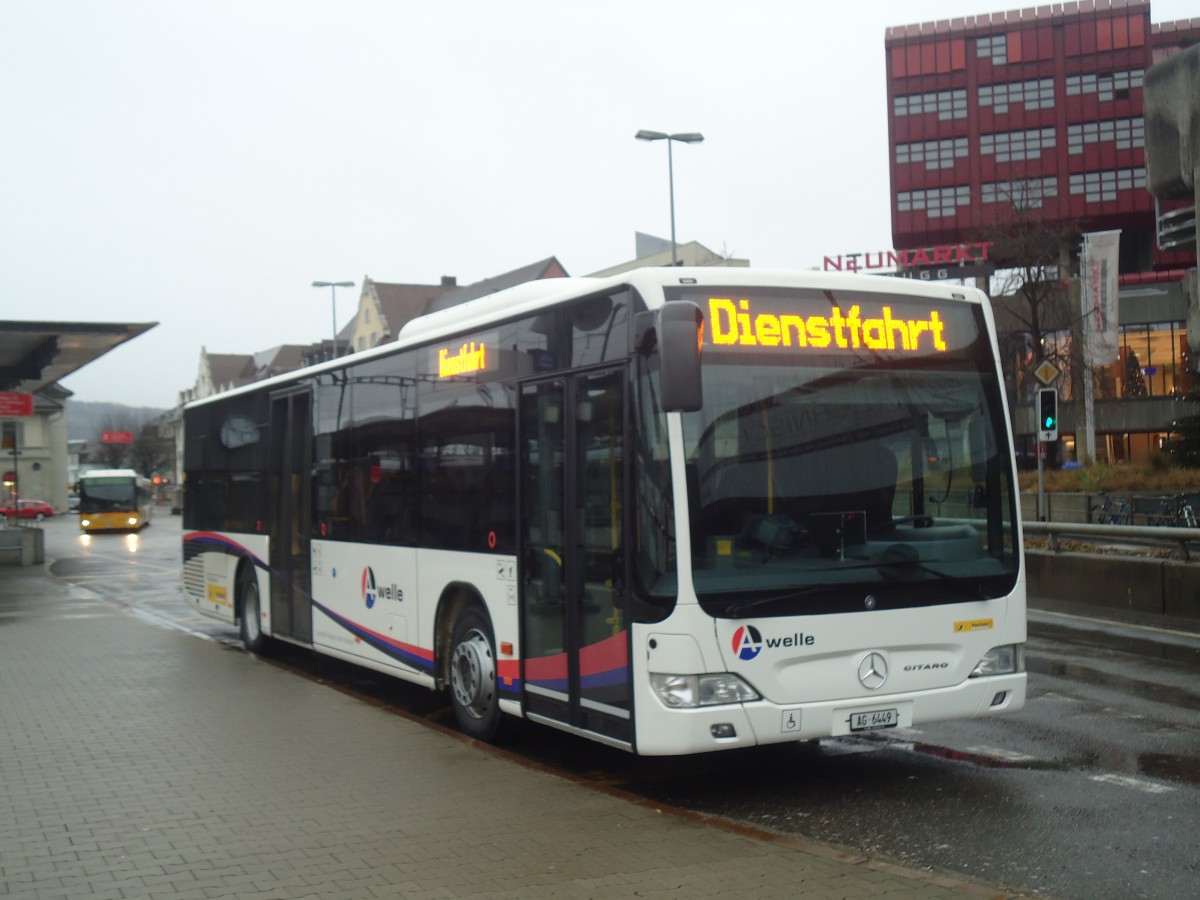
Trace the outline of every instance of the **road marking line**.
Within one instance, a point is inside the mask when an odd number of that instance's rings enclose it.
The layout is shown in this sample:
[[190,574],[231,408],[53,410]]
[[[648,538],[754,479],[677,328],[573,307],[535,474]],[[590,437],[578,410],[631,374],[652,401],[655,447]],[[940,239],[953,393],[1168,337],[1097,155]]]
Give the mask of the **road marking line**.
[[1188,638],[1195,638],[1199,635],[1195,632],[1178,630],[1123,622],[1100,618],[1047,610],[1034,610],[1036,614],[1080,621],[1107,626],[1112,626],[1134,630],[1146,631]]
[[175,621],[163,615],[151,612],[145,609],[131,606],[128,611],[138,617],[158,625],[167,627],[205,640],[214,641],[214,637]]
[[840,736],[834,737],[820,738],[818,742],[822,750],[833,755],[847,755],[878,752],[885,749],[895,749],[890,743],[866,740],[852,736]]
[[988,746],[972,746],[966,748],[966,752],[1006,762],[1019,763],[1035,761],[1037,757],[1019,752]]
[[1129,776],[1107,773],[1100,775],[1096,775],[1089,777],[1094,781],[1130,788],[1151,794],[1162,794],[1172,792],[1176,789],[1172,787]]

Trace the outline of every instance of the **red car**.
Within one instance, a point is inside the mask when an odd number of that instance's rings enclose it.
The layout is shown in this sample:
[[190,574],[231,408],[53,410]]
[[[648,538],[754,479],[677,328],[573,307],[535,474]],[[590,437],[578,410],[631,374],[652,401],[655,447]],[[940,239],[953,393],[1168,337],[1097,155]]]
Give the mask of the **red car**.
[[31,499],[19,499],[15,511],[11,501],[0,506],[0,517],[11,518],[15,516],[20,519],[34,519],[40,521],[45,518],[54,515],[54,510],[52,506],[44,501]]

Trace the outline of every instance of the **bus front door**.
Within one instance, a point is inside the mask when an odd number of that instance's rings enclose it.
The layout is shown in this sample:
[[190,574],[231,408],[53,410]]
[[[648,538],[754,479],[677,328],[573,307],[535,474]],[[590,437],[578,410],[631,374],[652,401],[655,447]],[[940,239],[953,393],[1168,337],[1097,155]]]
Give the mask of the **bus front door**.
[[527,714],[622,745],[631,743],[631,695],[627,599],[623,575],[623,522],[626,479],[624,369],[611,369],[524,384],[520,395],[521,507],[520,542],[524,704]]
[[273,635],[310,643],[312,638],[311,579],[309,548],[311,445],[311,394],[306,390],[273,394],[271,401],[271,457],[272,461],[270,535],[270,586],[271,627]]

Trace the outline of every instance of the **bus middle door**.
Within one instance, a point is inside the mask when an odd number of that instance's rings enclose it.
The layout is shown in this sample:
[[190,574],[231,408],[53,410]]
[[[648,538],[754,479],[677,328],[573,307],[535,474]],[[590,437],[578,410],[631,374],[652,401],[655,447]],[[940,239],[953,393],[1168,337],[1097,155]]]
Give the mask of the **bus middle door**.
[[310,644],[312,638],[311,575],[309,552],[311,454],[312,442],[312,408],[310,392],[306,389],[277,393],[271,397],[271,468],[270,563],[272,575],[270,593],[272,633]]
[[624,368],[592,371],[522,385],[519,403],[521,508],[520,541],[524,703],[528,715],[624,746],[631,742],[631,696],[627,597],[624,582],[623,512],[626,480]]

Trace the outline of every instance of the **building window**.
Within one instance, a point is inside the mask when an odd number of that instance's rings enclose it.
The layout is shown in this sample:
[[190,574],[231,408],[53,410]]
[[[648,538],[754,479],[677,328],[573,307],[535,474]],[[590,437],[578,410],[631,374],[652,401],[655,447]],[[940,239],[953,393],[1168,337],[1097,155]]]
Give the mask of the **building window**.
[[3,450],[9,451],[18,450],[25,446],[24,433],[24,423],[18,420],[0,421],[0,444]]
[[966,91],[961,89],[920,95],[900,96],[894,98],[894,115],[899,116],[921,115],[929,113],[936,113],[941,121],[966,118],[967,112]]
[[1049,109],[1054,107],[1054,83],[1052,78],[1024,82],[1004,83],[989,85],[984,85],[979,88],[979,102],[981,106],[990,106],[996,114],[1008,113],[1010,105],[1022,104],[1028,110]]
[[994,155],[997,162],[1009,162],[1040,158],[1041,150],[1054,148],[1056,140],[1055,131],[1052,127],[1045,129],[1006,133],[986,134],[981,136],[981,153],[985,155]]
[[1072,155],[1082,155],[1085,145],[1111,141],[1117,149],[1143,148],[1145,144],[1145,133],[1144,118],[1138,118],[1095,122],[1089,122],[1068,126],[1068,152]]
[[1044,178],[982,184],[981,197],[982,203],[1010,203],[1015,208],[1041,208],[1045,199],[1058,196],[1057,178],[1053,177]]
[[1065,83],[1067,96],[1077,96],[1095,93],[1100,101],[1110,101],[1121,92],[1127,92],[1131,89],[1141,87],[1143,82],[1143,70],[1137,69],[1128,71],[1108,74],[1098,74],[1092,73],[1067,77]]
[[896,145],[896,164],[923,163],[927,170],[948,169],[953,167],[957,158],[966,158],[968,154],[968,141],[966,137],[919,143]]
[[1143,167],[1132,169],[1072,174],[1069,181],[1069,190],[1072,195],[1084,195],[1086,202],[1116,201],[1118,192],[1137,188],[1144,189],[1146,185],[1146,173]]
[[1007,35],[995,35],[977,39],[976,48],[977,58],[984,59],[990,59],[993,65],[1002,65],[1007,63]]
[[929,218],[942,218],[954,216],[958,209],[969,206],[970,200],[970,186],[959,186],[907,192],[900,192],[897,196],[898,211],[902,212],[919,211],[923,210]]
[[1162,322],[1158,323],[1132,324],[1121,326],[1120,358],[1105,373],[1112,383],[1114,396],[1127,399],[1179,396],[1193,389],[1186,368],[1186,325],[1182,322]]

